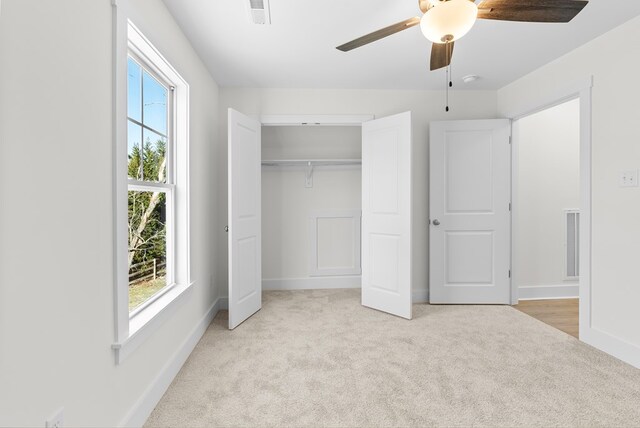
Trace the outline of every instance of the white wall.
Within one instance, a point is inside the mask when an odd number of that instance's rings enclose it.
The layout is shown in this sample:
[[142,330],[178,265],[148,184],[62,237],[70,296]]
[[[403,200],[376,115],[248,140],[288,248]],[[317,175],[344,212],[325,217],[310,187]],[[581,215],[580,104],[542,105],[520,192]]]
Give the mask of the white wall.
[[215,262],[217,248],[211,243],[220,237],[224,223],[213,206],[218,194],[218,176],[212,166],[221,154],[218,145],[218,87],[160,0],[132,0],[132,20],[191,85],[191,157],[192,275],[196,288],[171,319],[120,366],[116,366],[111,345],[114,340],[113,274],[112,137],[112,0],[63,0],[57,1],[3,0],[0,21],[0,266],[0,426],[44,426],[45,419],[64,405],[66,426],[116,426],[124,419],[214,302],[218,293],[211,279],[217,275]]
[[[413,167],[414,191],[414,294],[422,300],[426,300],[428,283],[428,146],[429,122],[439,120],[496,118],[496,93],[492,91],[453,91],[450,98],[451,112],[444,113],[444,93],[439,91],[342,90],[320,89],[268,89],[220,88],[221,139],[227,139],[226,124],[227,108],[231,107],[246,114],[257,116],[264,114],[373,114],[378,118],[409,110],[413,111],[414,162]],[[223,158],[219,158],[218,167],[220,181],[226,180],[226,153]],[[227,207],[220,205],[219,215],[227,217]],[[219,258],[221,272],[226,269],[227,260]],[[219,251],[222,251],[226,243],[219,243]]]
[[578,208],[580,204],[580,103],[577,99],[526,117],[514,122],[513,131],[513,140],[517,146],[517,175],[515,185],[517,199],[513,201],[516,214],[514,218],[515,246],[514,274],[513,279],[518,287],[551,286],[564,286],[578,282],[565,280],[565,225],[564,210]]
[[306,158],[317,159],[360,159],[362,155],[361,127],[351,126],[264,126],[262,130],[262,159],[302,159]]
[[[264,166],[262,170],[262,220],[263,240],[262,274],[264,280],[297,280],[310,278],[311,241],[310,216],[313,212],[332,211],[361,210],[361,168],[357,166],[320,166],[313,169],[313,187],[305,188],[306,167],[296,167]],[[326,127],[302,126],[298,127],[262,127],[262,159],[361,159],[361,127]],[[348,254],[339,254],[352,245],[348,236],[344,234],[322,249],[321,257],[326,253],[341,255],[337,261],[342,266],[348,262]]]
[[[324,211],[332,211],[361,210],[361,168],[353,166],[346,167],[317,167],[313,174],[313,188],[305,188],[305,169],[296,167],[264,167],[262,173],[263,187],[262,191],[263,205],[263,279],[301,279],[310,277],[310,251],[311,245],[310,216],[313,212]],[[343,240],[322,251],[340,251],[341,244],[347,245],[352,243]],[[341,258],[345,263],[347,258]]]
[[501,114],[510,114],[536,102],[552,98],[556,92],[578,80],[593,75],[592,131],[592,288],[590,341],[640,367],[640,285],[640,265],[637,260],[640,250],[640,188],[619,188],[619,177],[622,171],[640,168],[640,132],[638,126],[640,115],[640,81],[637,77],[640,70],[640,16],[498,91],[498,107]]

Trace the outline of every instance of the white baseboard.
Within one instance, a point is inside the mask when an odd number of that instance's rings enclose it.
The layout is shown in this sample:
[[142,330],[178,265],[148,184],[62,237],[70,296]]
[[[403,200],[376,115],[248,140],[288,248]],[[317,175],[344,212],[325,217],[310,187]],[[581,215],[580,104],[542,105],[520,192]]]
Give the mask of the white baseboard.
[[209,309],[201,320],[194,328],[161,370],[157,377],[155,378],[134,405],[119,425],[127,427],[142,427],[153,410],[162,397],[181,368],[205,332],[207,328],[219,310],[228,307],[228,298],[218,298]]
[[577,298],[579,297],[579,284],[546,285],[542,286],[522,286],[518,288],[518,292],[519,300],[543,300],[554,299]]
[[586,343],[635,367],[640,369],[640,346],[635,345],[618,338],[594,328],[580,328],[580,339]]
[[[300,290],[323,289],[334,289],[361,288],[361,276],[337,276],[335,277],[318,277],[287,279],[264,279],[262,282],[263,290]],[[428,303],[428,289],[423,290],[416,290],[412,292],[413,303]],[[228,299],[224,303],[228,305]],[[226,309],[226,307],[220,309]]]
[[428,289],[425,289],[421,290],[414,290],[412,293],[412,299],[414,304],[419,303],[428,303]]
[[284,279],[263,279],[262,284],[263,290],[298,290],[321,289],[361,288],[361,276],[332,276],[330,277],[314,277],[306,278]]
[[217,300],[219,300],[219,310],[228,310],[228,297],[221,297]]

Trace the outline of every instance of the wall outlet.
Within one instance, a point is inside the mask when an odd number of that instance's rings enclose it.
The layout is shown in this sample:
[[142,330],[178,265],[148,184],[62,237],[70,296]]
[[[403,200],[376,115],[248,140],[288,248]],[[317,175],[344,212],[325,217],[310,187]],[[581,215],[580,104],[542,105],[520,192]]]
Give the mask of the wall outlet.
[[620,180],[620,187],[638,187],[638,170],[626,170],[621,173]]
[[61,408],[54,413],[46,420],[45,425],[46,428],[62,428],[64,425],[64,408]]

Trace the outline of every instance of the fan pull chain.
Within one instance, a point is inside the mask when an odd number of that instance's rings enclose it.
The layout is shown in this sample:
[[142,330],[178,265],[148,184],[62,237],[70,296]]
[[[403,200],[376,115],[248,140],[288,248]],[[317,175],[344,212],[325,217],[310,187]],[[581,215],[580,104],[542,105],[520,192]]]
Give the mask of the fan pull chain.
[[449,68],[447,65],[446,70],[446,85],[445,89],[446,97],[446,106],[445,111],[448,112],[449,112],[449,85],[448,83],[450,82],[449,75]]
[[444,111],[449,112],[450,108],[449,107],[449,90],[452,86],[452,70],[451,66],[450,47],[448,40],[445,45],[445,49],[447,62],[446,73],[446,107]]

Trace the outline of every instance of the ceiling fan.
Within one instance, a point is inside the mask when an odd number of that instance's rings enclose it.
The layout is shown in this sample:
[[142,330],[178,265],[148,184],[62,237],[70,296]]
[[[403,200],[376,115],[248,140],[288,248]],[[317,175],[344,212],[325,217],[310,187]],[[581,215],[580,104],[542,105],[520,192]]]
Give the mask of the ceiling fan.
[[436,70],[450,65],[455,41],[464,36],[473,26],[478,18],[483,19],[509,21],[553,23],[566,23],[571,21],[589,2],[584,0],[483,0],[477,6],[473,0],[418,0],[419,7],[423,14],[423,17],[416,16],[363,36],[337,47],[338,50],[345,52],[368,44],[412,27],[419,25],[426,38],[433,42],[430,65],[431,70]]

